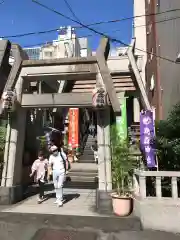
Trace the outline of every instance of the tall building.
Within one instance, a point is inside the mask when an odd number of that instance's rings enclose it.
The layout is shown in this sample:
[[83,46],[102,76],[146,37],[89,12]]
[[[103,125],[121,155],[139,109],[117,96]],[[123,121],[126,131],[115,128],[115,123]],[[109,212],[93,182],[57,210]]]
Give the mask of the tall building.
[[79,38],[77,37],[74,29],[70,26],[66,27],[60,27],[59,31],[58,32],[58,37],[57,39],[37,47],[25,48],[24,49],[27,53],[30,59],[34,60],[41,59],[61,58],[68,57],[76,57],[80,56],[85,57],[91,54],[91,51],[88,44],[88,39],[86,38]]
[[91,55],[91,51],[92,52],[90,48],[89,49],[88,39],[86,38],[79,38],[80,51],[80,55],[81,57],[85,57]]
[[41,51],[40,58],[42,59],[61,58],[72,57],[76,57],[80,56],[80,47],[79,40],[76,36],[74,29],[70,26],[66,27],[62,27],[59,29],[58,38],[58,39],[46,44],[41,47]]
[[143,64],[142,78],[144,82],[151,103],[156,109],[156,118],[163,119],[167,118],[169,112],[172,108],[173,105],[180,101],[180,83],[179,79],[180,73],[180,66],[174,63],[180,50],[180,34],[179,27],[180,23],[179,12],[178,10],[169,12],[169,10],[180,9],[180,0],[134,0],[134,16],[143,15],[145,16],[134,18],[134,36],[136,39],[136,48],[140,49],[143,51],[136,50],[136,52],[142,55],[144,59]]

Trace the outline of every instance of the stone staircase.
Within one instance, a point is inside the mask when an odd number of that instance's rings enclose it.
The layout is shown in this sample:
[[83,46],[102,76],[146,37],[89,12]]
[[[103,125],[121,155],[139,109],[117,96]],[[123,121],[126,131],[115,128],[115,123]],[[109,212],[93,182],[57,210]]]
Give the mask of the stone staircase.
[[91,147],[94,142],[94,138],[90,135],[89,134],[84,148],[83,154],[80,156],[79,161],[81,163],[94,163],[94,155],[92,149],[91,151]]
[[134,158],[135,159],[139,161],[140,163],[141,161],[141,153],[139,148],[140,134],[140,124],[138,123],[133,123],[131,126],[131,142],[132,144],[130,148],[131,154]]
[[133,123],[131,126],[131,130],[133,134],[134,139],[135,138],[137,144],[139,142],[140,138],[140,124],[138,123]]
[[98,172],[97,165],[96,165],[93,163],[74,163],[73,162],[72,167],[67,176],[67,180],[64,187],[67,188],[86,189],[96,189],[98,186]]

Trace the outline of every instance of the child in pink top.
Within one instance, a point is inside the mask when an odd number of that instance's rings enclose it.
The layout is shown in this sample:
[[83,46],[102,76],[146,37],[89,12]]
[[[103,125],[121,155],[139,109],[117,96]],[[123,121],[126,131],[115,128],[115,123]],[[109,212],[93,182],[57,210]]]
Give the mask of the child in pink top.
[[38,159],[34,161],[33,165],[32,165],[30,177],[32,177],[36,172],[36,180],[39,185],[39,194],[38,203],[41,203],[44,199],[44,188],[46,172],[48,169],[48,161],[45,157],[43,152],[41,150],[38,155]]

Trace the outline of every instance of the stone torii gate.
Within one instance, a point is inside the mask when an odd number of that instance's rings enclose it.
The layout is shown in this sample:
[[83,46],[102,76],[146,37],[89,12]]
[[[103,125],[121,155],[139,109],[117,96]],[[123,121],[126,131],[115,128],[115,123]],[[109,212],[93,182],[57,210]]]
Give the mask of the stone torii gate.
[[[93,107],[92,102],[92,89],[101,87],[105,89],[108,95],[110,105],[112,106],[114,113],[120,115],[120,104],[118,96],[118,92],[114,82],[114,77],[110,71],[107,64],[107,60],[109,53],[110,44],[108,39],[103,38],[97,50],[96,55],[84,58],[68,58],[44,60],[28,60],[27,56],[21,48],[17,45],[13,45],[12,50],[15,58],[15,62],[10,72],[7,82],[4,81],[1,87],[4,91],[11,89],[16,89],[18,106],[14,118],[11,119],[11,123],[8,127],[7,131],[6,144],[4,158],[4,166],[0,191],[0,195],[4,196],[1,202],[8,203],[12,203],[22,199],[21,173],[22,169],[23,145],[25,138],[25,134],[26,112],[28,108],[39,108],[76,107],[80,108],[85,107]],[[104,211],[111,208],[111,201],[109,193],[112,191],[111,164],[110,137],[110,106],[108,106],[102,110],[97,110],[97,127],[98,153],[100,161],[98,168],[99,186],[97,192],[97,205],[98,209]],[[63,93],[48,93],[34,94],[29,92],[31,82],[44,81],[49,81],[65,80],[68,84]],[[133,70],[132,75],[135,75],[135,83],[133,77],[130,77],[132,89],[140,92],[142,103],[145,109],[149,109],[150,105],[140,75],[133,53],[133,46],[129,48],[128,55],[131,66]],[[83,83],[83,91],[79,92],[73,91],[73,85]],[[91,91],[87,90],[91,84]],[[71,84],[71,93],[68,89]]]

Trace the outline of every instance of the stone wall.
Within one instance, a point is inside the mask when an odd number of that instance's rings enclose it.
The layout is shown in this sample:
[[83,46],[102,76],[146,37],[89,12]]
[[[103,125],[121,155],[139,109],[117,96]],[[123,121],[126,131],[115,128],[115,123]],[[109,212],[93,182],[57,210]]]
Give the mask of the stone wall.
[[[135,170],[134,181],[134,212],[135,216],[139,217],[141,221],[142,227],[145,229],[149,229],[180,233],[180,224],[179,226],[180,218],[180,199],[177,184],[180,176],[180,172],[175,172],[153,171],[145,171]],[[171,197],[164,197],[161,184],[163,179],[170,178],[171,180]],[[152,195],[152,189],[150,189],[151,191],[147,191],[147,178],[155,179],[155,182],[152,183],[152,187],[154,184],[155,189],[155,193]]]

